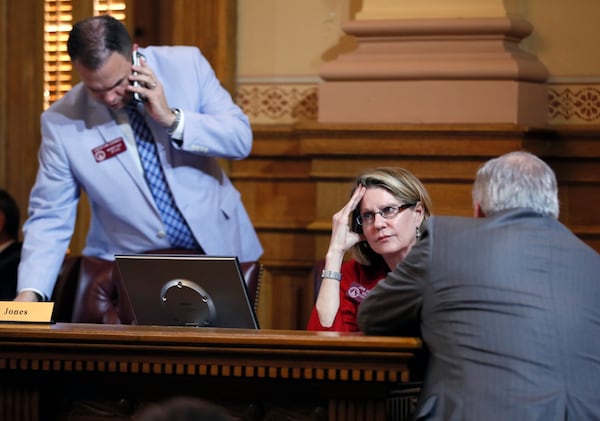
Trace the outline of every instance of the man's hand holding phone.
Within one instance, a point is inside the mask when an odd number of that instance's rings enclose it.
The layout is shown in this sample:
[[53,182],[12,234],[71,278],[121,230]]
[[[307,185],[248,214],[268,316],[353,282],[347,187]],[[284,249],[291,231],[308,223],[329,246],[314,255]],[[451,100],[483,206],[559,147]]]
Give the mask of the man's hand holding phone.
[[147,65],[145,56],[137,50],[137,45],[134,45],[132,56],[132,76],[130,76],[131,83],[130,90],[135,101],[143,102],[146,110],[153,119],[161,124],[165,127],[171,127],[176,118],[171,108],[168,104],[161,84],[156,79],[151,68]]

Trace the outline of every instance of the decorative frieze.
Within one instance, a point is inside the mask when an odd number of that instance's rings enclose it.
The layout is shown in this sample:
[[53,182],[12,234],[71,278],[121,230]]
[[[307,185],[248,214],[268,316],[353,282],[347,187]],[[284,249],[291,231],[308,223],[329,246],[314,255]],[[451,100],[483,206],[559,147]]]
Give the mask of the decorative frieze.
[[[318,121],[318,84],[239,84],[236,99],[253,124],[293,124],[305,121]],[[600,84],[565,84],[547,83],[548,99],[548,125],[600,125]]]
[[600,85],[578,85],[549,85],[548,90],[548,104],[549,108],[548,113],[549,124],[576,125],[600,124]]
[[238,86],[235,100],[254,124],[289,124],[301,121],[316,120],[318,115],[318,99],[317,92],[319,87],[315,84],[306,85],[296,84],[243,84]]

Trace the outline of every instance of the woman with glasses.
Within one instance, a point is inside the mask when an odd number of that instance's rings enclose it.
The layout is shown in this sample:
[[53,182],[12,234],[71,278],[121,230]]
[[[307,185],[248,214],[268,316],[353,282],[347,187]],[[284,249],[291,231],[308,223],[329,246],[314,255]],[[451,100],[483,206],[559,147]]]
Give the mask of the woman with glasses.
[[[322,280],[317,299],[307,326],[307,330],[358,331],[356,316],[358,306],[367,293],[399,263],[403,260],[420,236],[420,227],[431,214],[431,200],[423,184],[410,172],[402,168],[380,167],[361,174],[356,179],[350,200],[332,218],[332,233],[321,276]],[[344,262],[344,255],[351,250],[352,259]]]

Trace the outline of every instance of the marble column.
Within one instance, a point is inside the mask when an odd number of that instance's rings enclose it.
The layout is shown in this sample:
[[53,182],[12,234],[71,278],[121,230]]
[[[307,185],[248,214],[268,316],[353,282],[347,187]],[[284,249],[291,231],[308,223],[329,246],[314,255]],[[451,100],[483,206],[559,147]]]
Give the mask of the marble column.
[[339,56],[322,66],[320,74],[323,81],[319,87],[319,121],[326,123],[512,124],[522,126],[545,126],[547,121],[547,69],[536,57],[520,48],[519,43],[532,32],[533,28],[519,13],[520,0],[376,0],[364,0],[362,9],[355,18],[344,25],[343,30],[357,39],[358,45],[354,51]]

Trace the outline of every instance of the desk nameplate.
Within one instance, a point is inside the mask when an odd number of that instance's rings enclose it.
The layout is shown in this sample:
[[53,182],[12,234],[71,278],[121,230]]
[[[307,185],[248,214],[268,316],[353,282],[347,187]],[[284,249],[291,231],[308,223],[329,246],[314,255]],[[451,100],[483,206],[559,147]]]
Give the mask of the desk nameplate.
[[53,302],[31,302],[9,301],[0,301],[0,322],[34,323],[50,323],[51,321],[54,304]]

